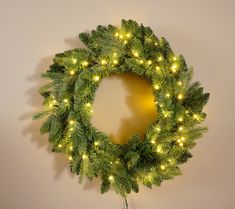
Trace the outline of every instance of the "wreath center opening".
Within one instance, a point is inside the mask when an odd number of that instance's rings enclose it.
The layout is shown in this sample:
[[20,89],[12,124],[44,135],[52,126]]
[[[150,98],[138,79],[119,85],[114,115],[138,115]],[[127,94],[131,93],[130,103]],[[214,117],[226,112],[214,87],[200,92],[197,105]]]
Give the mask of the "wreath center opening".
[[94,112],[92,118],[92,122],[93,126],[107,134],[110,138],[114,144],[123,144],[127,143],[129,138],[133,135],[138,134],[143,139],[146,128],[155,121],[157,117],[156,108],[154,103],[153,90],[151,83],[145,79],[130,73],[124,73],[120,74],[113,74],[106,78],[104,78],[97,89],[93,105]]

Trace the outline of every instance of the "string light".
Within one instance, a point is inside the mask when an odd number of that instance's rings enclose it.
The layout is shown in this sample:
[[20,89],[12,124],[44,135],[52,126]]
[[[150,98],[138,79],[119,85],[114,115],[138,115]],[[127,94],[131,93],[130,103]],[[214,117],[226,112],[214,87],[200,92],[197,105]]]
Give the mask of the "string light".
[[162,153],[162,148],[159,144],[157,147],[157,151],[158,153]]
[[74,129],[72,127],[68,130],[72,131]]
[[185,137],[182,136],[180,139],[183,141],[185,140]]
[[179,131],[182,131],[183,129],[183,127],[181,125],[179,128]]
[[159,167],[163,170],[165,170],[167,168],[163,165],[162,165]]
[[117,55],[117,53],[113,53],[113,56],[116,57]]
[[176,55],[175,57],[174,55],[173,60],[176,61],[177,59]]
[[119,38],[122,39],[123,39],[123,35],[120,35]]
[[97,75],[93,77],[93,80],[96,82],[98,82],[100,79],[101,78]]
[[124,44],[127,44],[127,40],[126,41],[125,39]]
[[114,177],[111,175],[108,177],[109,181],[114,181]]
[[68,103],[68,99],[64,99],[63,101],[64,103]]
[[162,130],[160,129],[162,128],[158,127],[155,129],[159,132]]
[[98,140],[97,142],[96,140],[94,143],[95,146],[98,146],[99,144]]
[[151,140],[151,143],[154,144],[156,143],[155,140]]
[[179,116],[178,121],[182,122],[184,120],[182,119],[184,118],[180,117]]
[[148,65],[151,65],[153,63],[151,62],[153,61],[149,60],[147,61]]
[[86,107],[89,108],[91,107],[91,103],[87,102],[89,103],[86,103]]
[[104,58],[102,61],[101,59],[101,64],[104,65],[108,64],[107,63],[107,62]]
[[136,57],[140,56],[139,55],[139,53],[137,52],[133,52],[133,55]]
[[140,60],[139,63],[142,64],[143,64],[143,60]]
[[73,150],[73,146],[70,146],[69,149],[71,152]]
[[170,94],[168,93],[165,95],[168,99],[170,96]]
[[181,86],[182,86],[182,82],[180,81],[178,81],[178,85]]
[[158,61],[162,61],[163,59],[162,55],[161,57],[160,55],[158,58]]
[[53,107],[53,103],[51,103],[50,102],[49,107]]
[[85,67],[88,66],[88,62],[87,61],[83,61],[81,64]]
[[83,154],[82,157],[83,160],[87,159],[89,157],[87,155]]
[[196,114],[194,114],[193,117],[195,120],[199,120],[200,119],[198,115]]
[[155,83],[154,88],[155,90],[159,90],[160,88],[160,86],[156,84]]
[[132,36],[130,35],[132,34],[128,33],[126,34],[127,38],[130,38]]
[[70,73],[72,75],[76,74],[75,73],[74,70],[71,70]]
[[73,64],[76,64],[77,63],[77,59],[76,58],[72,58],[71,60]]
[[69,156],[69,160],[72,161],[73,160],[72,156]]
[[70,125],[74,125],[72,124],[76,123],[72,120],[70,120],[69,123]]
[[182,147],[183,147],[183,143],[178,144]]
[[116,59],[112,62],[115,64],[119,63],[118,62]]
[[57,146],[60,148],[63,146],[60,144]]
[[190,112],[187,110],[184,112],[187,114]]
[[156,70],[159,71],[160,71],[160,67],[158,66],[156,66]]
[[156,42],[153,44],[156,46],[159,44]]
[[119,35],[119,33],[115,33],[115,36],[118,37]]
[[181,94],[180,94],[177,96],[178,100],[182,100],[183,99],[183,95]]
[[177,65],[175,64],[174,63],[171,67],[172,72],[175,73],[177,69]]

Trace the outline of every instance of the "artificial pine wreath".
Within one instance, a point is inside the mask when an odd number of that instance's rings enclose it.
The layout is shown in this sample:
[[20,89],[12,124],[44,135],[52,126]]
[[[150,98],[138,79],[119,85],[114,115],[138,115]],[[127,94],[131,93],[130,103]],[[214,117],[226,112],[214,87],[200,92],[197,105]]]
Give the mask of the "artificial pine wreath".
[[[203,89],[198,82],[192,82],[192,68],[188,67],[183,56],[174,54],[168,42],[163,38],[158,39],[150,28],[138,24],[132,20],[122,20],[121,27],[111,25],[98,27],[90,33],[82,33],[78,36],[87,48],[78,48],[55,55],[54,62],[42,76],[51,80],[48,84],[40,88],[39,92],[45,98],[43,103],[45,110],[34,115],[34,120],[46,115],[47,117],[41,128],[41,134],[49,133],[49,142],[53,144],[53,152],[64,152],[70,161],[71,172],[81,177],[86,176],[91,180],[97,177],[102,180],[101,189],[102,194],[111,188],[125,198],[131,191],[138,192],[140,183],[150,188],[153,185],[159,185],[164,181],[181,174],[179,165],[186,162],[193,155],[188,151],[196,145],[195,140],[200,137],[207,129],[198,125],[205,119],[206,115],[202,110],[209,97],[209,93],[203,93]],[[158,116],[155,121],[147,128],[143,141],[139,135],[134,135],[128,139],[128,143],[123,145],[113,143],[108,135],[98,130],[91,125],[92,105],[96,91],[102,79],[112,74],[121,74],[126,72],[131,73],[142,77],[151,82]]]

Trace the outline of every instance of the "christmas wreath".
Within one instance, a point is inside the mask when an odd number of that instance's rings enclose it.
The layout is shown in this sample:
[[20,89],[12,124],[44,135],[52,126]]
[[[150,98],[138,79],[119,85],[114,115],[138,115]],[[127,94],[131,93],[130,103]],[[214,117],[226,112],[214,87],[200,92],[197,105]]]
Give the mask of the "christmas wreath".
[[[81,180],[84,175],[91,180],[98,177],[102,180],[101,187],[101,193],[107,192],[111,188],[125,198],[131,191],[138,192],[140,183],[148,187],[159,185],[164,181],[181,174],[179,165],[186,162],[191,156],[190,149],[196,145],[195,140],[200,137],[208,128],[199,126],[206,116],[202,109],[209,99],[209,93],[203,93],[203,89],[198,82],[192,82],[192,68],[188,67],[183,56],[174,54],[165,38],[157,39],[150,27],[145,27],[132,20],[122,20],[121,27],[111,25],[98,27],[90,33],[82,33],[78,36],[87,48],[78,48],[55,55],[53,65],[41,76],[51,79],[49,83],[40,88],[39,92],[44,98],[44,110],[34,115],[35,119],[47,116],[41,128],[41,134],[48,133],[49,142],[53,144],[53,152],[64,152],[68,156],[72,173],[77,174]],[[113,144],[108,135],[96,129],[91,123],[91,119],[93,111],[92,105],[96,91],[102,79],[112,74],[121,74],[127,72],[142,77],[151,82],[158,118],[147,128],[143,139],[138,135],[131,136],[125,145]]]

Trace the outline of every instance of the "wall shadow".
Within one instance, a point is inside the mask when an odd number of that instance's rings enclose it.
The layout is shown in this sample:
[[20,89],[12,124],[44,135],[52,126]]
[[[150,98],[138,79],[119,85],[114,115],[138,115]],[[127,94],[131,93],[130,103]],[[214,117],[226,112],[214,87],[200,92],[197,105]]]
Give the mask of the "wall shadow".
[[[36,147],[45,149],[48,153],[53,156],[53,164],[52,166],[55,173],[54,178],[55,180],[59,179],[63,172],[66,171],[72,178],[72,175],[69,168],[69,164],[68,160],[64,154],[60,153],[59,154],[50,152],[52,147],[48,141],[48,135],[40,135],[40,128],[42,124],[43,120],[39,120],[33,121],[31,116],[38,111],[42,110],[42,103],[43,99],[39,93],[38,94],[38,89],[49,81],[45,80],[47,79],[42,79],[40,76],[41,73],[46,71],[49,67],[53,60],[53,56],[49,56],[41,59],[37,65],[35,69],[34,74],[26,78],[27,81],[32,83],[32,88],[28,90],[25,93],[27,100],[26,102],[32,107],[33,111],[27,112],[20,116],[19,120],[28,122],[22,133],[23,136],[29,135],[32,143],[36,144]],[[72,48],[79,48],[83,46],[78,37],[74,38],[67,38],[63,41]]]
[[143,139],[146,129],[150,125],[156,120],[157,116],[156,108],[154,104],[153,89],[150,82],[138,76],[128,73],[126,73],[120,76],[121,81],[127,92],[127,95],[125,100],[129,110],[131,113],[131,117],[127,117],[121,118],[120,126],[118,131],[121,144],[126,143],[129,137],[136,133]]

